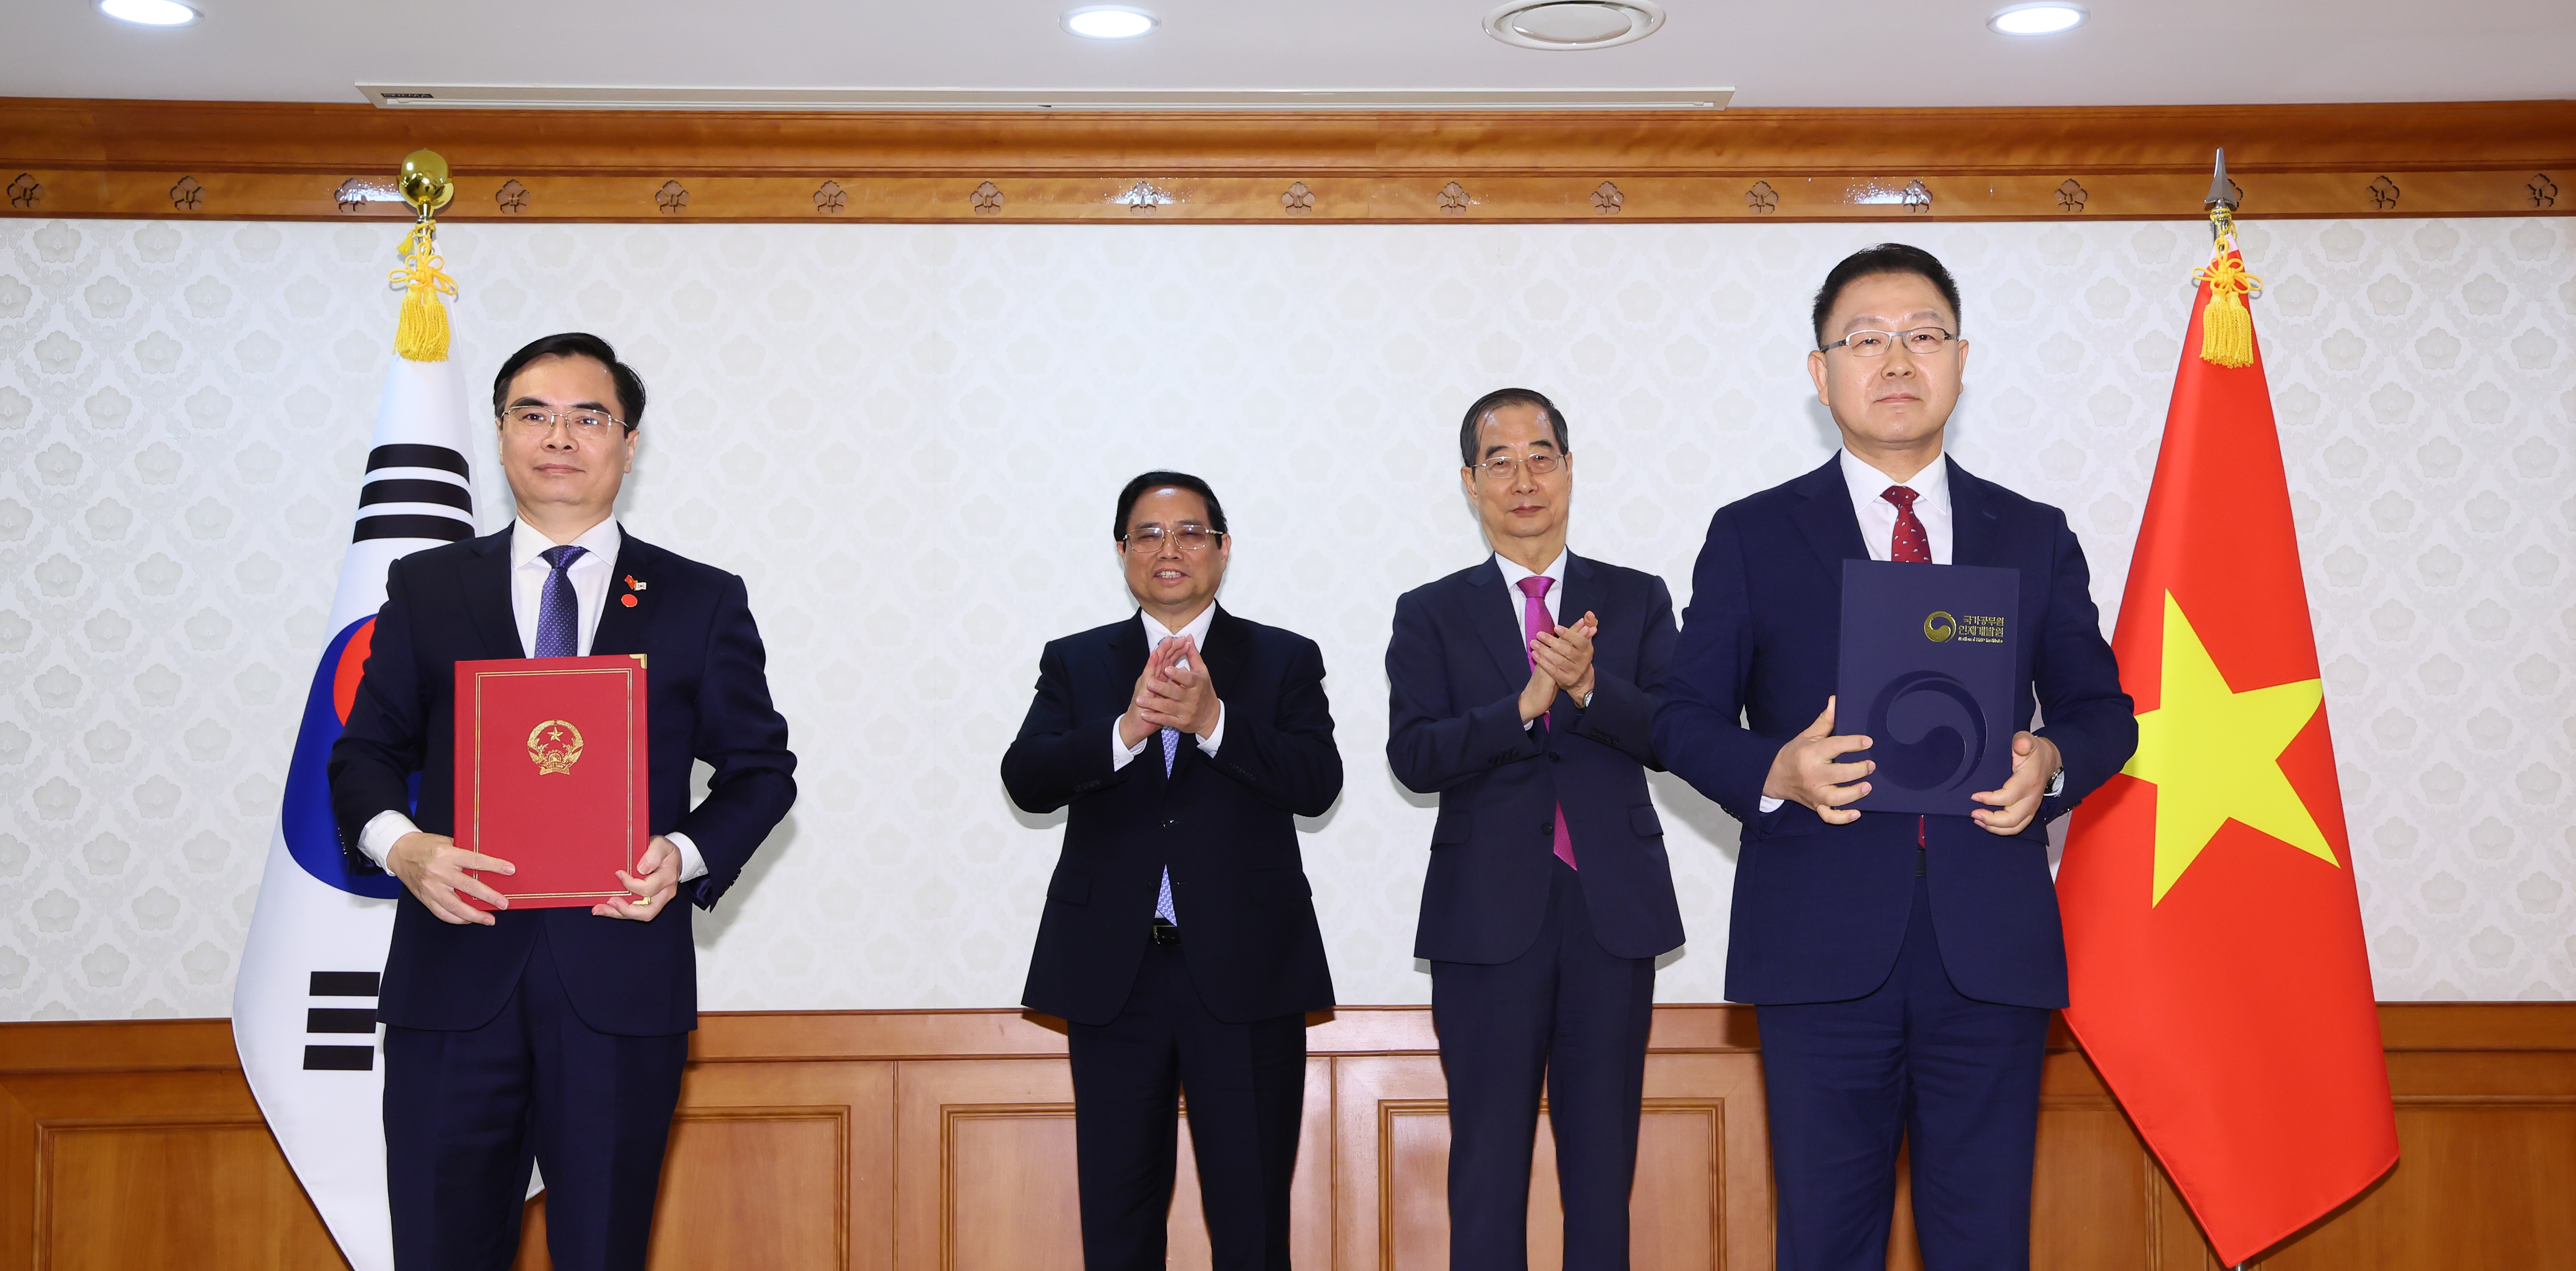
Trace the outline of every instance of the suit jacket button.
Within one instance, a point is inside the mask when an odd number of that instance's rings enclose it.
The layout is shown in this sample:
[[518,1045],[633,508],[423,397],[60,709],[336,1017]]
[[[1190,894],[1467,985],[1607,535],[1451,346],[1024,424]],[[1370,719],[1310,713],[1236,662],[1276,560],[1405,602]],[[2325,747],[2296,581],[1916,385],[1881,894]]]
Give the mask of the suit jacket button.
[[1560,763],[1564,760],[1562,754],[1551,751],[1549,757],[1551,761]]
[[1175,826],[1177,820],[1171,819],[1167,819],[1162,823],[1164,828],[1171,828]]
[[1553,818],[1540,821],[1539,827],[1543,833],[1552,833],[1554,828],[1554,823]]

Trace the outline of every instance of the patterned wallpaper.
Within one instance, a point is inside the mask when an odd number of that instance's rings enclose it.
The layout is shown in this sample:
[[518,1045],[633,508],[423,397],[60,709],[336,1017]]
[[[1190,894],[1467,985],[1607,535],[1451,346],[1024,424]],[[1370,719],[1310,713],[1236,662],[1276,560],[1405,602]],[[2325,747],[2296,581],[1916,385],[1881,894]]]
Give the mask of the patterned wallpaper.
[[[2117,604],[2204,237],[2189,223],[2059,224],[1357,227],[458,226],[443,241],[462,285],[459,355],[477,380],[523,339],[570,326],[603,332],[641,367],[654,392],[625,518],[636,533],[747,575],[803,763],[804,802],[700,936],[709,1009],[988,1006],[1015,1002],[1061,820],[1014,813],[995,775],[1045,639],[1125,612],[1107,529],[1116,485],[1148,465],[1197,470],[1224,495],[1239,538],[1226,604],[1322,641],[1349,774],[1345,797],[1304,839],[1343,1001],[1425,1002],[1429,983],[1408,955],[1432,812],[1386,774],[1381,656],[1396,593],[1482,555],[1449,448],[1463,403],[1505,381],[1544,388],[1566,406],[1577,452],[1576,550],[1664,573],[1680,596],[1710,510],[1821,462],[1833,441],[1801,370],[1805,301],[1833,259],[1891,233],[1939,252],[1961,276],[1973,353],[1953,449],[1968,467],[2065,508],[2092,555],[2098,599]],[[0,1019],[223,1014],[355,490],[393,322],[391,225],[1,220],[0,230]],[[2256,223],[2246,233],[2317,623],[2378,990],[2388,1000],[2562,998],[2576,992],[2576,596],[2568,557],[2576,528],[2576,220]],[[1669,779],[1658,783],[1692,942],[1659,980],[1663,1001],[1719,998],[1735,838],[1724,814]],[[485,473],[486,524],[507,502]]]

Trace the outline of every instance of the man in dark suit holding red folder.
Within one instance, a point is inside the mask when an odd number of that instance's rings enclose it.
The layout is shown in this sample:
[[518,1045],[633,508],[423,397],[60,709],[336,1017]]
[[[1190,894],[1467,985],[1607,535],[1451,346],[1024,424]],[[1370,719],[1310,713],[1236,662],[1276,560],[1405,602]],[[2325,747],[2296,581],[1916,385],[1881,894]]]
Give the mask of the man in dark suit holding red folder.
[[[505,363],[494,385],[500,455],[519,513],[510,529],[396,560],[355,701],[329,764],[334,812],[354,870],[393,873],[403,884],[377,1014],[385,1025],[385,1132],[395,1258],[404,1271],[507,1268],[514,1258],[532,1161],[546,1178],[549,1252],[557,1269],[641,1268],[697,1000],[688,903],[710,909],[795,801],[794,758],[765,681],[765,656],[740,578],[625,536],[612,517],[645,403],[642,382],[597,336],[566,333],[529,344]],[[512,873],[511,863],[454,846],[454,665],[461,660],[647,654],[651,840],[632,873],[616,876],[633,893],[594,907],[509,912],[505,897],[467,871]],[[690,807],[692,763],[712,766],[708,798]],[[495,907],[490,913],[463,902],[460,891]]]
[[[1885,1267],[1899,1140],[1908,1146],[1919,1245],[1928,1271],[2026,1269],[2039,1075],[2051,1009],[2067,1004],[2066,970],[2044,828],[2124,766],[2136,743],[2134,712],[2100,629],[2082,550],[2061,512],[1973,476],[1941,452],[1966,360],[1956,286],[1941,262],[1917,248],[1887,243],[1853,255],[1831,271],[1815,301],[1809,370],[1845,444],[1821,469],[1718,510],[1695,568],[1693,591],[1654,730],[1663,762],[1743,822],[1727,971],[1727,997],[1757,1005],[1777,1192],[1776,1263],[1783,1271],[1846,1271]],[[1854,559],[2014,568],[2020,572],[2011,776],[1954,816],[1864,812],[1846,806],[1869,790],[1871,737],[1835,733],[1843,561]],[[2028,732],[2036,702],[2046,726]]]

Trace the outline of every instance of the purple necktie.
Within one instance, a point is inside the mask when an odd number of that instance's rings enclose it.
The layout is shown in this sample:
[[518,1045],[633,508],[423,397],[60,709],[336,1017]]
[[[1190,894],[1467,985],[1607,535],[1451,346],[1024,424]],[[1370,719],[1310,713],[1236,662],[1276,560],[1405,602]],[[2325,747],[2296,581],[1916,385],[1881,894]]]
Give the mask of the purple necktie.
[[534,647],[531,656],[539,658],[573,657],[577,655],[578,611],[575,594],[567,573],[568,567],[589,550],[578,545],[562,545],[547,549],[539,554],[551,570],[542,587]]
[[[1177,917],[1173,899],[1170,871],[1167,865],[1162,872],[1156,905],[1156,916],[1166,922],[1177,925]],[[1160,742],[1167,778],[1171,775],[1176,759],[1180,734],[1176,728],[1166,727],[1160,730]],[[1167,636],[1162,639],[1166,641],[1174,637]]]
[[[1530,641],[1553,630],[1554,625],[1543,599],[1555,580],[1542,574],[1520,579],[1517,585],[1525,597],[1524,615],[1525,637]],[[1553,845],[1555,855],[1571,868],[1577,868],[1566,821],[1560,803],[1554,810]],[[1541,723],[1548,726],[1553,711],[1542,713]],[[1531,666],[1536,669],[1534,650],[1528,650]]]

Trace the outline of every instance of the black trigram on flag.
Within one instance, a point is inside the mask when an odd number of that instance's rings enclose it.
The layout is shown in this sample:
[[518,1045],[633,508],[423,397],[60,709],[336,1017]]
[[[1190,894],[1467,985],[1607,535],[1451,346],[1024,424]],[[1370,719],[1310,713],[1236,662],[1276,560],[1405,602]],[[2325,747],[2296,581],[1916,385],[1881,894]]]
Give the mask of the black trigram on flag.
[[364,1035],[364,1044],[306,1044],[303,1065],[306,1070],[371,1071],[375,1052],[376,1009],[373,1003],[380,990],[379,972],[314,971],[310,978],[310,997],[328,1000],[367,999],[367,1006],[334,1005],[308,1007],[306,1032],[318,1035]]
[[370,452],[353,539],[426,539],[453,542],[475,536],[469,467],[463,455],[449,447],[430,444],[400,443],[375,446]]

